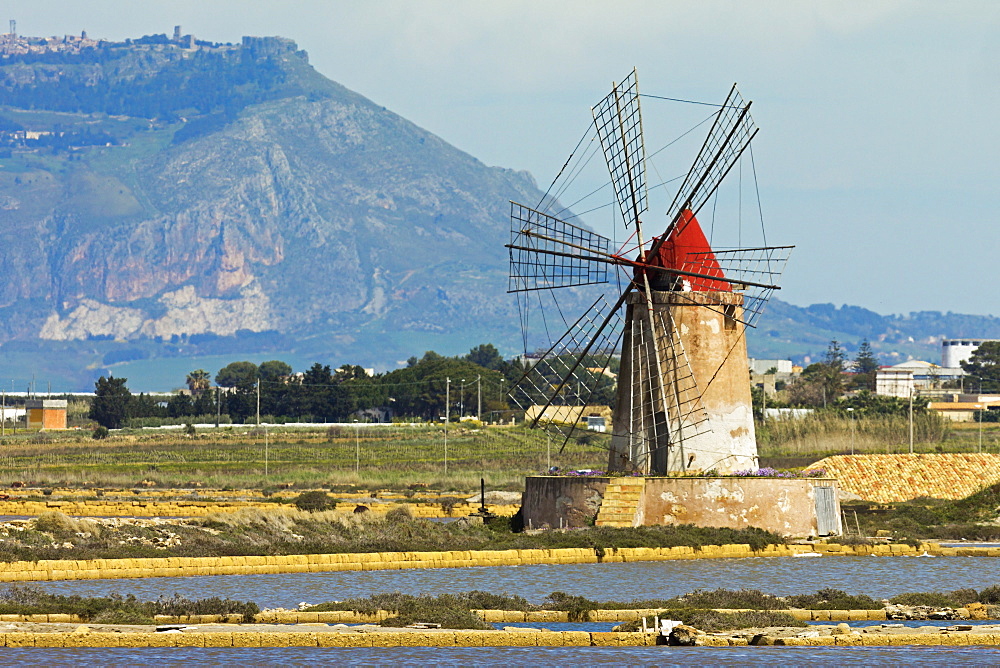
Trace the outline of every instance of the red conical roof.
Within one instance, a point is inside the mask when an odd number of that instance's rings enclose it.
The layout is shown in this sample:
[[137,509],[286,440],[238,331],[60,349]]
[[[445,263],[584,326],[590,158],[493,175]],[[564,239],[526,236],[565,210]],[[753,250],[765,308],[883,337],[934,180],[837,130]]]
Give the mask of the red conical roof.
[[[696,291],[731,291],[731,285],[725,280],[724,274],[698,221],[690,210],[684,209],[669,236],[660,247],[656,257],[648,262],[652,265],[710,276],[721,280],[682,275],[678,277],[682,282],[685,290]],[[651,280],[655,272],[650,272]]]

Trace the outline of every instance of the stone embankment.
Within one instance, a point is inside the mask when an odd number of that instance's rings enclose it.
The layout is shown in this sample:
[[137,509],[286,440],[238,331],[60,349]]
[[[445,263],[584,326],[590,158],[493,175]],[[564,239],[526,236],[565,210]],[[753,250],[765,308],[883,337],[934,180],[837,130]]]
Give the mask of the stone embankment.
[[957,625],[943,629],[938,627],[905,628],[894,625],[886,625],[852,628],[843,623],[833,627],[752,629],[727,633],[704,633],[688,627],[677,627],[668,637],[652,632],[594,632],[515,628],[491,631],[332,626],[324,624],[268,625],[264,624],[242,625],[236,628],[215,626],[184,627],[158,631],[152,626],[91,626],[62,623],[8,624],[0,636],[0,647],[37,647],[41,648],[76,647],[393,647],[401,646],[430,647],[536,646],[543,647],[570,646],[646,646],[673,644],[705,646],[797,646],[1000,645],[1000,626]]
[[[241,614],[219,615],[189,615],[177,616],[159,615],[154,618],[157,624],[240,624],[252,622],[266,624],[374,624],[396,615],[392,611],[381,610],[369,614],[349,610],[316,612],[278,609],[261,611],[251,620],[245,620]],[[1000,610],[995,606],[980,606],[982,612],[974,612],[968,608],[928,608],[920,605],[901,612],[902,606],[889,606],[883,609],[865,610],[820,610],[798,609],[776,610],[771,612],[786,613],[799,620],[816,622],[877,621],[912,619],[969,620],[1000,619]],[[557,610],[520,611],[516,610],[474,610],[473,612],[488,623],[565,623],[574,621],[597,622],[628,622],[661,614],[663,610],[658,609],[601,609],[585,611],[580,619],[570,619],[570,612]],[[61,614],[0,614],[0,623],[30,622],[35,623],[85,623],[85,620],[75,615]],[[717,609],[716,612],[729,613],[741,612],[733,609]]]
[[422,552],[350,553],[336,554],[270,555],[223,557],[177,557],[118,559],[19,561],[0,563],[0,582],[254,574],[384,570],[549,564],[612,563],[711,558],[785,557],[810,553],[847,556],[918,556],[924,554],[939,556],[1000,556],[1000,548],[947,548],[929,543],[916,548],[906,545],[843,546],[839,545],[772,545],[756,552],[746,544],[716,546],[655,548],[573,548]]
[[[142,500],[111,499],[107,500],[0,500],[0,515],[15,516],[35,516],[48,512],[60,512],[70,516],[83,517],[197,517],[252,508],[270,510],[295,507],[288,504],[256,500],[247,501],[189,500]],[[469,515],[479,510],[479,504],[461,503],[450,506],[450,512],[445,510],[440,503],[390,503],[369,501],[361,504],[373,512],[383,514],[394,508],[406,507],[413,516],[422,518],[461,517]],[[352,501],[339,503],[329,510],[352,513],[360,503]],[[519,506],[499,506],[490,506],[491,511],[501,515],[514,515]]]
[[653,633],[615,632],[550,631],[520,628],[492,631],[423,629],[394,629],[297,625],[283,628],[252,625],[234,629],[203,627],[156,633],[152,627],[121,627],[111,630],[63,625],[33,625],[33,630],[19,630],[0,633],[0,646],[11,647],[334,647],[348,648],[413,646],[436,647],[535,646],[645,646],[657,644],[659,636]]

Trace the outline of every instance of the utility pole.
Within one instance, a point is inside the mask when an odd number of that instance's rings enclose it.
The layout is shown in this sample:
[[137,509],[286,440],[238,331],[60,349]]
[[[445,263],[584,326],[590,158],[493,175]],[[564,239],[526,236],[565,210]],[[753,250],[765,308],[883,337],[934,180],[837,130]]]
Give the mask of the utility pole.
[[477,375],[477,421],[481,421],[481,375]]
[[218,430],[220,424],[221,414],[221,388],[216,386],[217,411],[215,426]]
[[448,464],[447,455],[447,447],[448,425],[450,418],[450,377],[446,377],[446,409],[444,433],[444,473],[447,474],[447,468]]
[[983,451],[983,442],[982,419],[983,411],[985,407],[983,404],[980,404],[979,417],[979,453],[981,454]]
[[846,409],[850,413],[851,421],[851,455],[855,455],[855,429],[854,408],[850,407]]
[[0,391],[0,436],[5,436],[6,407],[5,400],[5,389]]
[[911,384],[909,395],[909,454],[913,454],[913,388]]
[[360,452],[359,429],[358,420],[355,419],[356,443],[356,474],[359,474],[360,464]]
[[460,423],[464,415],[464,389],[465,379],[461,379],[461,384],[459,405],[460,411]]
[[260,380],[258,377],[257,381],[256,414],[256,423],[259,427],[260,423]]

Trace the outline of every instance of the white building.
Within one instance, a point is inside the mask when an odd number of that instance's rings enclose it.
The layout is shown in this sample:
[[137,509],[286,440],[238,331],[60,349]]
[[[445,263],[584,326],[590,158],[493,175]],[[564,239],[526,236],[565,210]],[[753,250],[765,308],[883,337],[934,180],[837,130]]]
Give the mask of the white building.
[[985,342],[996,342],[1000,340],[996,339],[942,339],[942,367],[960,368],[963,361],[967,361],[979,346]]
[[965,374],[961,368],[952,368],[940,366],[922,360],[910,360],[893,366],[881,368],[876,375],[876,395],[891,396],[902,398],[908,398],[911,393],[917,394],[940,389],[943,383],[959,379]]
[[792,364],[791,360],[777,359],[759,359],[749,358],[749,367],[752,374],[759,375],[765,375],[771,368],[776,369],[777,373],[783,373],[792,374]]

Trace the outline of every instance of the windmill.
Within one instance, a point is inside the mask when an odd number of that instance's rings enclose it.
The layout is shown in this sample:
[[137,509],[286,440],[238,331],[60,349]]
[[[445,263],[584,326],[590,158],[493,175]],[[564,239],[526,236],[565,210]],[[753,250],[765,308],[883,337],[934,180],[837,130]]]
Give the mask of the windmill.
[[[736,85],[709,118],[710,129],[667,209],[663,232],[648,237],[642,219],[648,209],[647,164],[637,78],[635,70],[592,109],[594,140],[605,160],[626,240],[620,244],[584,226],[572,223],[551,197],[533,208],[511,201],[510,269],[508,291],[518,294],[523,329],[535,296],[548,295],[555,306],[538,305],[543,318],[563,320],[566,331],[528,361],[531,365],[509,395],[531,423],[563,434],[563,447],[584,417],[587,404],[596,396],[612,400],[608,370],[620,350],[620,361],[615,392],[608,470],[660,474],[693,470],[728,471],[756,467],[757,457],[748,378],[745,327],[754,325],[786,264],[791,246],[713,247],[697,218],[749,146],[758,130]],[[577,300],[584,294],[598,293],[575,321],[567,317],[557,295],[568,292]],[[575,170],[570,157],[560,174]]]

